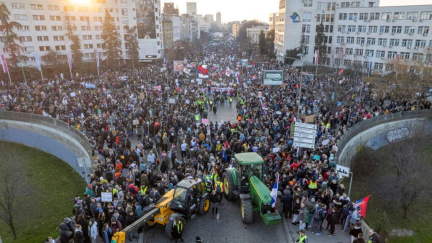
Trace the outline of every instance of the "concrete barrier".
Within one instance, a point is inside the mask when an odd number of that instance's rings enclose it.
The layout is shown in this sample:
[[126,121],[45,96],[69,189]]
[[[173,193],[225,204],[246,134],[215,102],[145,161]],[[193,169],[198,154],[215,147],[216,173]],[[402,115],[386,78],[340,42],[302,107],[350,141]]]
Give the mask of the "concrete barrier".
[[64,161],[77,171],[83,179],[89,182],[87,175],[92,172],[92,149],[86,136],[76,129],[68,124],[54,119],[50,117],[46,117],[39,115],[27,113],[7,112],[0,112],[0,139],[6,141],[18,143],[44,151],[53,155]]
[[386,115],[378,116],[356,124],[347,130],[347,131],[338,142],[338,151],[336,154],[336,160],[338,164],[351,167],[351,163],[355,156],[359,147],[369,147],[375,150],[379,148],[390,144],[390,143],[413,137],[419,135],[427,135],[432,134],[432,110],[423,110],[419,111],[402,112]]
[[[347,131],[338,142],[338,151],[336,154],[336,159],[337,163],[346,166],[351,167],[352,162],[357,152],[359,147],[368,147],[376,150],[391,143],[418,136],[423,136],[432,134],[432,110],[421,110],[419,111],[413,111],[396,113],[374,117],[366,121],[361,122],[348,129]],[[368,240],[370,227],[363,219],[361,226],[365,240]]]

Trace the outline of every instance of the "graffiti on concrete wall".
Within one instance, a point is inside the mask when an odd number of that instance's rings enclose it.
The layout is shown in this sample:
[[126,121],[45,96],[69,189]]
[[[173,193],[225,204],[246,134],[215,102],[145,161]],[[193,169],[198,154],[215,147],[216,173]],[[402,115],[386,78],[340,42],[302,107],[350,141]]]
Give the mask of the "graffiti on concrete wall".
[[388,142],[390,142],[390,143],[394,141],[402,139],[408,136],[410,132],[409,129],[404,127],[405,128],[401,128],[394,130],[388,131],[387,134],[386,139],[387,137]]

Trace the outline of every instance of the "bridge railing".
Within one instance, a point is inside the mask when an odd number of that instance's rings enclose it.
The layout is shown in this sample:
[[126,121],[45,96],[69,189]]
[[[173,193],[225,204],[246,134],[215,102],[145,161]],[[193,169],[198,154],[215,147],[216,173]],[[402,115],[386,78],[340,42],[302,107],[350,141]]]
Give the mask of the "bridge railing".
[[336,157],[338,160],[340,154],[343,150],[347,143],[354,137],[360,133],[364,131],[377,125],[389,122],[411,118],[423,118],[432,117],[432,110],[429,109],[425,110],[419,110],[399,112],[373,117],[367,120],[356,123],[355,125],[347,129],[345,133],[339,140],[337,144],[338,150]]
[[92,148],[89,140],[87,136],[73,126],[67,123],[48,116],[44,116],[32,113],[18,112],[4,111],[0,111],[0,119],[20,121],[33,123],[37,124],[44,125],[60,129],[64,132],[70,135],[76,139],[85,149],[88,153],[90,158],[92,158],[91,153],[92,155]]

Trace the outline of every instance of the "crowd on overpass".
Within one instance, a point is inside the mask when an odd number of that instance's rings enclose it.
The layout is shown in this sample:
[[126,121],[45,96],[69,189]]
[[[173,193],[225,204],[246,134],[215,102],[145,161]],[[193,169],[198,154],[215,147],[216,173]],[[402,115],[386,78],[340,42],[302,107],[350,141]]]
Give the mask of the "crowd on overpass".
[[[34,81],[8,87],[2,97],[2,110],[26,112],[50,116],[68,123],[85,134],[90,140],[95,160],[93,171],[83,194],[75,198],[71,217],[66,218],[60,225],[60,242],[94,242],[98,239],[110,243],[113,235],[131,224],[145,213],[146,206],[157,200],[180,181],[189,176],[204,180],[207,175],[222,177],[221,172],[230,165],[235,153],[257,152],[264,158],[266,172],[265,183],[271,190],[276,178],[280,178],[279,189],[282,193],[283,215],[296,225],[304,243],[305,235],[313,233],[319,235],[326,228],[329,236],[343,233],[336,231],[336,227],[351,234],[352,240],[360,243],[358,223],[361,219],[358,209],[348,196],[335,171],[337,147],[337,142],[352,125],[375,116],[416,109],[430,109],[431,104],[423,99],[412,100],[392,100],[383,102],[390,97],[377,97],[370,94],[361,80],[334,74],[319,75],[301,84],[302,76],[298,69],[274,62],[260,65],[250,60],[245,66],[240,56],[234,55],[240,47],[234,43],[228,42],[203,48],[201,60],[196,60],[193,53],[184,60],[193,70],[188,74],[171,72],[171,64],[151,64],[133,71],[129,69],[119,72],[105,72],[95,84],[95,90],[87,90],[85,84],[88,80],[73,81],[60,78]],[[297,122],[304,122],[312,116],[312,122],[317,125],[316,149],[305,149],[294,147],[290,127]],[[355,95],[350,104],[328,105],[334,94],[326,96],[322,90],[327,87],[341,87]],[[284,84],[280,86],[264,86],[260,77],[265,69],[284,69]],[[237,111],[237,119],[230,121],[207,121],[208,113],[217,111],[220,106],[230,106]],[[198,78],[195,74],[200,64],[208,65],[209,78]],[[113,202],[101,202],[101,192],[112,192]],[[381,242],[378,235],[374,232],[370,242]],[[225,75],[227,68],[235,70],[238,75]],[[137,237],[137,232],[132,232],[128,238]],[[174,102],[168,102],[168,97],[175,98]]]

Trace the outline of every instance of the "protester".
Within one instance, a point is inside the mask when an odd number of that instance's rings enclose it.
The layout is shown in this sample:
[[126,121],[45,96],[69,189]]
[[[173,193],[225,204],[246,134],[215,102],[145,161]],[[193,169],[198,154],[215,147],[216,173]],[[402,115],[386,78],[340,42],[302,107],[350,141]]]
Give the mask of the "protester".
[[[98,236],[109,243],[114,232],[130,225],[141,217],[146,206],[156,201],[183,179],[189,176],[206,181],[206,191],[223,190],[223,184],[220,180],[224,169],[231,166],[236,153],[256,152],[265,160],[262,175],[266,175],[265,182],[271,189],[279,173],[284,217],[294,215],[291,222],[296,224],[300,222],[299,229],[303,231],[306,221],[315,233],[320,236],[322,222],[327,219],[332,235],[334,223],[340,222],[343,230],[361,220],[360,211],[346,194],[345,187],[339,183],[335,161],[338,143],[350,127],[372,117],[415,109],[430,109],[431,105],[422,95],[416,100],[401,100],[375,93],[361,79],[329,73],[305,79],[299,69],[271,60],[266,67],[251,60],[244,64],[245,55],[241,53],[239,43],[227,41],[214,46],[202,47],[202,58],[198,64],[192,52],[185,55],[185,64],[191,69],[191,73],[173,72],[172,61],[142,65],[133,71],[127,68],[120,71],[105,71],[99,77],[83,75],[72,80],[58,77],[53,79],[36,80],[8,85],[1,99],[2,110],[38,114],[51,117],[67,123],[82,132],[88,139],[92,149],[93,171],[88,177],[89,182],[84,191],[85,199],[76,198],[71,208],[75,219],[89,232],[84,235],[86,241],[94,239],[94,227],[98,228]],[[317,126],[315,149],[295,147],[291,131],[297,123],[307,121]],[[263,70],[284,70],[282,86],[262,85]],[[60,240],[65,243],[72,237],[74,230],[72,220],[66,220],[60,226]],[[238,118],[231,121],[216,120],[222,107],[234,110]],[[218,206],[222,199],[221,194],[212,197],[212,209],[218,216]],[[113,202],[100,202],[101,192],[110,192],[113,196]],[[97,89],[90,93],[82,83],[93,81]],[[196,77],[199,66],[207,66],[208,74]],[[168,104],[168,97],[175,97],[175,104]],[[138,232],[132,232],[127,237],[136,237]],[[91,219],[86,228],[81,213],[86,221]],[[327,91],[337,89],[336,95]],[[333,96],[340,97],[340,104]],[[332,210],[326,218],[327,209]]]

